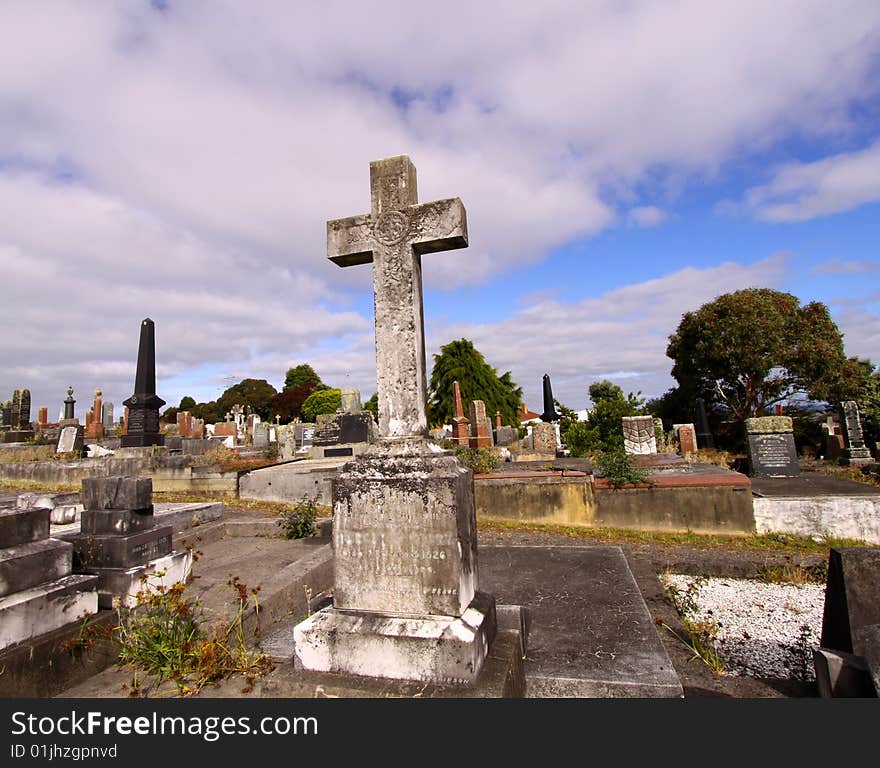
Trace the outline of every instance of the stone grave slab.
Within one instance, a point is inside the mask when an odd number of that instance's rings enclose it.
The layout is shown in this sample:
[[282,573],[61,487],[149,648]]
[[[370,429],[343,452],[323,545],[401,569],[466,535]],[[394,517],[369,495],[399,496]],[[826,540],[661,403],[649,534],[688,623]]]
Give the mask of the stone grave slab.
[[631,697],[681,697],[684,691],[621,549],[613,546],[575,547],[506,546],[484,546],[480,548],[481,586],[494,593],[499,606],[510,604],[521,605],[529,617],[528,653],[525,660],[526,692],[528,697],[571,697],[594,698]]
[[81,452],[84,445],[84,428],[81,426],[64,426],[61,430],[56,450],[57,453]]

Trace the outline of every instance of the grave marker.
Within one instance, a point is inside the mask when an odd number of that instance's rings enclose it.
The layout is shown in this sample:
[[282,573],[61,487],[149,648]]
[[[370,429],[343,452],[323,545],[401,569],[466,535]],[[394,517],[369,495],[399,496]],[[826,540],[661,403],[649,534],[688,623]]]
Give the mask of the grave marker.
[[134,394],[123,403],[128,409],[127,432],[121,439],[121,447],[141,447],[164,444],[164,437],[159,431],[159,410],[166,402],[156,395],[155,354],[155,330],[153,321],[147,317],[141,324]]
[[630,417],[622,417],[622,423],[624,442],[624,449],[627,454],[638,455],[657,454],[657,449],[655,429],[653,417],[649,416],[634,416]]
[[473,475],[456,459],[427,441],[426,391],[421,274],[421,254],[467,246],[465,206],[457,199],[418,204],[415,168],[406,156],[370,163],[372,213],[328,222],[328,256],[342,267],[373,262],[380,442],[368,452],[343,467],[333,486],[334,602],[295,627],[295,665],[313,670],[452,683],[475,682],[496,631],[494,598],[478,591]]
[[745,419],[745,423],[747,435],[751,475],[758,477],[794,477],[800,474],[794,440],[792,418],[784,416],[769,416]]

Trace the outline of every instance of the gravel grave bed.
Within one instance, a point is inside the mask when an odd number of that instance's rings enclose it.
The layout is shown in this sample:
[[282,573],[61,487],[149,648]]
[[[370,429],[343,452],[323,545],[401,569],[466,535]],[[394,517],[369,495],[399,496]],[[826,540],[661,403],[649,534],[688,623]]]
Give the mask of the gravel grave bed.
[[768,583],[750,579],[708,578],[677,574],[664,574],[662,578],[665,587],[671,587],[684,597],[686,610],[683,618],[693,621],[713,621],[718,628],[714,646],[724,658],[727,674],[763,678],[814,680],[812,650],[819,647],[824,605],[825,586],[821,584],[802,584]]

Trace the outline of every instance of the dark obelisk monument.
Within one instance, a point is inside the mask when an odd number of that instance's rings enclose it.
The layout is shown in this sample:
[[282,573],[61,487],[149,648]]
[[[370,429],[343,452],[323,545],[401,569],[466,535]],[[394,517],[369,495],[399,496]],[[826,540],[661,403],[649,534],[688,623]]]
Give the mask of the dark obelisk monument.
[[155,394],[155,329],[153,320],[146,318],[141,325],[134,394],[123,403],[129,409],[127,434],[121,438],[121,447],[141,447],[164,444],[164,436],[159,431],[159,409],[166,403]]
[[561,416],[556,412],[552,392],[550,378],[548,374],[544,374],[543,379],[543,412],[540,417],[543,422],[555,422],[560,420]]

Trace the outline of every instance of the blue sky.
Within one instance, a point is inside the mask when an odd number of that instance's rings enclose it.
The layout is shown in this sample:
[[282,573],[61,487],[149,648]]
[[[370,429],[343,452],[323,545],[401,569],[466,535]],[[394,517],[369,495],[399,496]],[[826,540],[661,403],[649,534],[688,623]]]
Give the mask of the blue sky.
[[211,400],[242,377],[265,378],[279,388],[287,367],[308,361],[329,384],[375,391],[370,269],[340,269],[326,260],[325,221],[369,211],[369,161],[408,153],[418,170],[420,200],[460,196],[468,211],[470,247],[424,258],[426,337],[429,357],[451,339],[467,336],[500,372],[510,370],[532,408],[540,407],[542,374],[550,373],[557,398],[573,408],[586,407],[588,384],[603,377],[653,397],[673,385],[665,344],[683,314],[722,293],[747,287],[773,287],[828,304],[850,354],[880,362],[880,7],[874,0],[555,2],[526,9],[499,2],[289,4],[284,2],[5,2],[0,7],[0,270],[7,288],[0,310],[0,399],[25,386],[54,419],[71,384],[81,417],[97,386],[117,405],[131,394],[140,320],[155,320],[160,396],[175,405],[184,394]]

